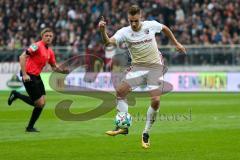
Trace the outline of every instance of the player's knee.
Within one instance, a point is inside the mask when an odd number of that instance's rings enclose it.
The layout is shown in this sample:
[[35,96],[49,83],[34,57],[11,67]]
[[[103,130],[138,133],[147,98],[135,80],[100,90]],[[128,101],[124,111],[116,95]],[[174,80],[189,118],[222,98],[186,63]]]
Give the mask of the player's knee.
[[151,106],[154,110],[158,110],[159,108],[159,102],[157,101],[153,102],[152,102]]
[[120,97],[121,93],[121,89],[119,87],[118,89],[117,87],[116,92],[117,97]]
[[118,98],[125,98],[130,91],[131,87],[126,83],[124,83],[122,84],[116,88],[116,94]]
[[117,88],[116,91],[117,97],[120,98],[125,98],[126,94],[126,91],[122,88]]
[[152,108],[155,110],[157,110],[159,107],[160,102],[159,98],[152,98],[151,103]]
[[42,100],[37,100],[39,101],[35,102],[36,107],[38,107],[43,108],[45,105],[45,100],[44,99],[40,99]]

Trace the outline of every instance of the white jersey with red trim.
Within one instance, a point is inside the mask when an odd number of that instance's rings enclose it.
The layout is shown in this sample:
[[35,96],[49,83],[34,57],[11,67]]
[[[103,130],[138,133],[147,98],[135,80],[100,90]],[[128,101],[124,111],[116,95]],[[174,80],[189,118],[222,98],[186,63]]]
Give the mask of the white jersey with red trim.
[[125,27],[122,28],[115,33],[113,37],[114,37],[118,45],[125,42],[128,46],[128,49],[131,55],[132,60],[132,64],[162,64],[160,55],[160,51],[158,49],[156,40],[155,35],[156,33],[160,33],[162,29],[163,25],[162,24],[157,22],[158,21],[145,21],[141,22],[142,25],[140,30],[136,32],[132,30],[131,26]]

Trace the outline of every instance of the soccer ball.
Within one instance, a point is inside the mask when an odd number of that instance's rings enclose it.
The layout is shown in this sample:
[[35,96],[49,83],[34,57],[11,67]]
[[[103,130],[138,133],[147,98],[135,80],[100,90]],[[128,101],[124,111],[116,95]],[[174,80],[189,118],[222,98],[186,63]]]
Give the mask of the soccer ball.
[[132,118],[130,114],[126,112],[118,112],[116,116],[115,121],[116,126],[123,129],[123,128],[127,128],[131,126],[132,122]]

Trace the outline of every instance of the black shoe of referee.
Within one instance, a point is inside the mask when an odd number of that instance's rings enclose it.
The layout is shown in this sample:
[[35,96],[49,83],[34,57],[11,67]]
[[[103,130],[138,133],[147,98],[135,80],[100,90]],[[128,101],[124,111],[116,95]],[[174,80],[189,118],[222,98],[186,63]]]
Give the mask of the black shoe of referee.
[[34,133],[39,132],[41,132],[35,128],[31,128],[27,127],[25,131],[28,132],[36,132]]
[[8,105],[10,106],[14,100],[15,101],[17,99],[16,95],[17,91],[15,90],[11,91],[11,92],[8,99]]

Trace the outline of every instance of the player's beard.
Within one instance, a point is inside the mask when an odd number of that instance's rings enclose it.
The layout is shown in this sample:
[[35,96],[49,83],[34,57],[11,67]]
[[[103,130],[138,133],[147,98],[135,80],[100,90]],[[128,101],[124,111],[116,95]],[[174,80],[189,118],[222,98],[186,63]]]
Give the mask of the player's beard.
[[135,31],[137,31],[137,27],[135,26],[131,28]]
[[136,32],[140,30],[141,28],[141,24],[137,25],[139,26],[131,26],[133,31],[137,31]]

